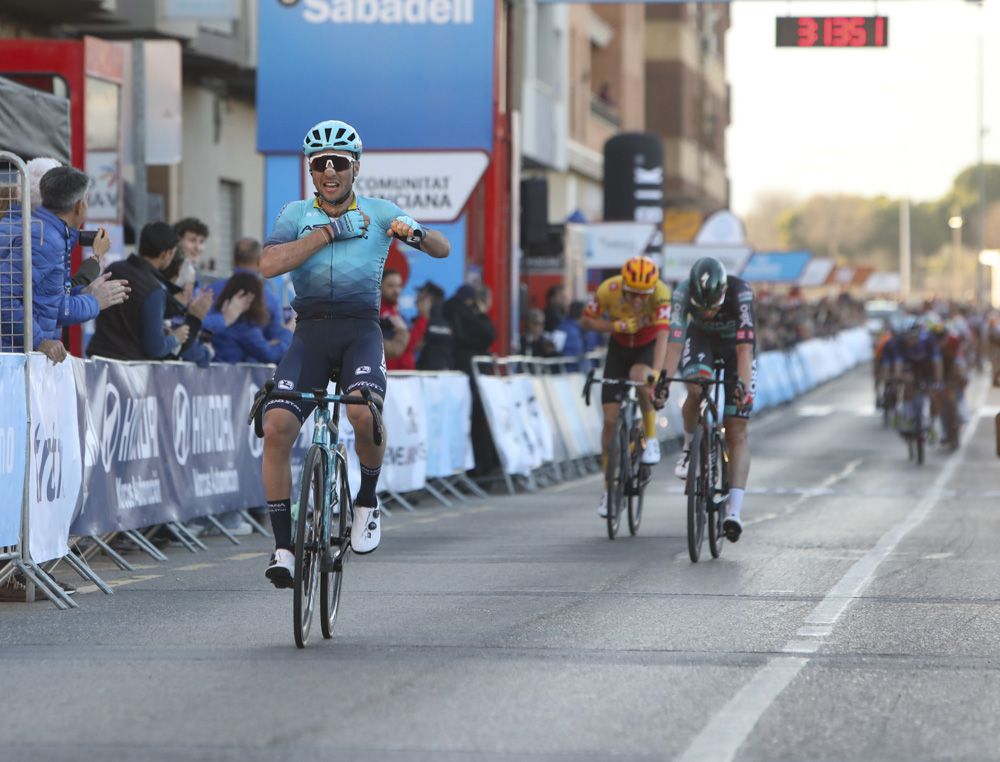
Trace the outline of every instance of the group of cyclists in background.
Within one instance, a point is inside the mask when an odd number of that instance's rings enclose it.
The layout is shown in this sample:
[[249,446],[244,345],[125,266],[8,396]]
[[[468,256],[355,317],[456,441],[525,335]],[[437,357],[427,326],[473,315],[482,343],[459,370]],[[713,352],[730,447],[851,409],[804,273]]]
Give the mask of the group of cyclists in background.
[[885,425],[894,427],[907,442],[911,453],[919,463],[923,463],[923,444],[936,442],[948,452],[958,448],[963,424],[968,422],[970,415],[965,396],[972,370],[981,369],[988,358],[998,367],[996,354],[1000,351],[1000,332],[996,315],[989,316],[969,308],[951,304],[930,302],[917,312],[903,309],[885,320],[881,333],[875,340],[873,364],[876,408],[881,411]]

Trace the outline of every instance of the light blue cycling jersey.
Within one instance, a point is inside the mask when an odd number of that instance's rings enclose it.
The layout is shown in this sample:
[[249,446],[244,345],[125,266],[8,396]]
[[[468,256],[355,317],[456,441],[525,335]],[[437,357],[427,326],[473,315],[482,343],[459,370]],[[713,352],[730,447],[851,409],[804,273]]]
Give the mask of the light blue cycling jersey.
[[[356,195],[353,206],[368,215],[370,222],[366,236],[337,241],[323,247],[290,273],[296,296],[291,304],[300,319],[318,315],[379,319],[382,275],[392,237],[387,232],[392,221],[405,213],[399,207],[387,200]],[[316,198],[287,203],[279,214],[273,229],[263,246],[286,243],[305,237],[314,229],[330,222],[328,215],[319,207]]]

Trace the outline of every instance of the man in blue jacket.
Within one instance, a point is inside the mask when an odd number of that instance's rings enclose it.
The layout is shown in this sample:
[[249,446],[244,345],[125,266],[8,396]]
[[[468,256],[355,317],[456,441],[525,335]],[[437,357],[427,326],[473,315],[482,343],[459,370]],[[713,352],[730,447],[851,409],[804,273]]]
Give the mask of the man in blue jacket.
[[[67,355],[61,340],[62,327],[93,319],[106,307],[124,302],[129,296],[128,282],[103,275],[84,289],[73,289],[70,275],[70,256],[79,239],[79,228],[87,218],[90,181],[86,174],[71,167],[57,167],[46,173],[39,183],[42,206],[32,213],[31,235],[32,267],[32,349],[42,352],[54,362],[61,362]],[[9,352],[23,352],[25,321],[23,299],[22,259],[22,207],[16,204],[0,222],[0,349]],[[93,242],[94,253],[99,258],[106,254],[111,243],[105,230],[101,229]]]

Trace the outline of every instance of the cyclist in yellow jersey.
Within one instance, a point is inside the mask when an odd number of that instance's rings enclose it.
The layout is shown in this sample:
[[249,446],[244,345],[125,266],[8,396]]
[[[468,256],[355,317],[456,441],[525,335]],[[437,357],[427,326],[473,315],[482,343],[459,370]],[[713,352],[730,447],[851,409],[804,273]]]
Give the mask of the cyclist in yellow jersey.
[[[621,274],[603,282],[586,308],[581,322],[583,329],[611,334],[604,370],[604,379],[626,379],[647,384],[638,389],[638,401],[643,416],[645,440],[642,463],[652,465],[660,461],[660,450],[655,427],[656,416],[653,401],[654,384],[648,383],[648,378],[658,376],[664,365],[669,337],[671,291],[660,279],[657,265],[649,257],[639,256],[626,261]],[[607,383],[602,386],[602,398],[604,422],[602,436],[602,470],[606,472],[608,449],[622,400],[627,386]],[[607,485],[605,485],[597,513],[605,518],[607,510]]]

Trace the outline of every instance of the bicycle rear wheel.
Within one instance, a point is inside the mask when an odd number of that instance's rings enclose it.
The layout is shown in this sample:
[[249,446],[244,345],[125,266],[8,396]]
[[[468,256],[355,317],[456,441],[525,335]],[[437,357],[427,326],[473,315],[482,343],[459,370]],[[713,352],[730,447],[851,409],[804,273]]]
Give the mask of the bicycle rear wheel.
[[710,444],[701,426],[697,426],[692,438],[686,487],[688,501],[687,520],[687,536],[689,555],[691,562],[698,562],[704,540],[707,517],[708,490],[709,490],[708,476],[710,452]]
[[350,523],[353,510],[353,502],[347,477],[346,458],[346,449],[342,443],[338,448],[339,457],[335,459],[338,477],[333,487],[334,491],[332,498],[339,509],[339,515],[330,519],[337,529],[336,535],[330,537],[331,568],[323,571],[320,581],[320,607],[322,636],[326,639],[332,638],[333,629],[338,612],[344,568],[350,554]]
[[315,603],[320,566],[319,548],[322,528],[326,462],[323,449],[314,444],[308,452],[302,474],[295,535],[295,567],[293,587],[293,614],[294,636],[297,647],[304,648],[307,642]]
[[[725,537],[722,526],[726,513],[729,486],[728,479],[728,468],[725,457],[724,445],[721,438],[716,433],[713,437],[715,466],[712,470],[708,523],[709,546],[712,557],[717,559],[721,556],[725,541]],[[715,496],[720,498],[717,502]]]
[[631,487],[628,500],[628,525],[631,536],[637,535],[642,517],[644,491],[649,479],[649,466],[641,465],[642,447],[642,432],[636,424],[631,431],[629,452],[631,459]]
[[626,438],[623,424],[619,422],[609,447],[606,477],[608,495],[606,524],[609,539],[615,539],[619,528],[628,469],[627,462],[628,455]]

